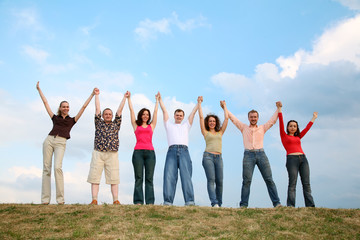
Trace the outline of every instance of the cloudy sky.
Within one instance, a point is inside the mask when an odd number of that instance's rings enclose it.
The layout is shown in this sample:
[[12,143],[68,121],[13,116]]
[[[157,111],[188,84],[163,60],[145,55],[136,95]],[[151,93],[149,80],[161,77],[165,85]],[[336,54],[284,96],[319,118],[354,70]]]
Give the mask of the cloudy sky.
[[[37,80],[55,113],[61,100],[69,100],[70,114],[75,115],[95,86],[100,89],[101,106],[116,109],[125,91],[130,90],[136,112],[143,107],[153,109],[157,90],[161,92],[169,112],[181,106],[188,115],[200,94],[204,97],[204,113],[216,113],[223,119],[219,101],[226,100],[229,109],[243,122],[247,122],[247,111],[257,109],[260,113],[260,124],[265,123],[275,111],[275,101],[282,100],[285,121],[295,118],[303,129],[317,110],[320,115],[311,129],[301,142],[310,164],[313,195],[317,206],[332,208],[360,208],[360,196],[360,110],[360,0],[234,1],[114,1],[20,1],[0,0],[0,102],[0,203],[40,203],[42,167],[42,143],[52,128],[52,123],[35,88]],[[63,163],[66,203],[87,203],[91,201],[90,184],[86,182],[94,139],[94,102],[91,103],[72,131]],[[243,148],[241,133],[230,123],[223,139],[224,183],[224,207],[237,207],[240,200]],[[120,202],[131,205],[134,180],[131,158],[135,140],[130,121],[127,104],[123,112],[123,122],[120,132]],[[288,178],[285,165],[286,153],[280,141],[278,122],[265,135],[264,147],[271,163],[273,175],[282,203],[286,204]],[[207,195],[205,174],[201,164],[205,143],[200,131],[197,114],[190,135],[189,148],[193,163],[193,178],[196,205],[209,206],[210,202]],[[158,124],[152,137],[157,159],[155,174],[156,205],[162,203],[163,170],[167,145],[161,110],[159,111]],[[260,173],[256,167],[251,188],[249,207],[271,207],[272,205]],[[111,202],[110,187],[101,180],[99,202]],[[174,204],[182,206],[184,202],[179,181]],[[300,179],[297,190],[297,206],[304,206]],[[55,202],[55,191],[51,202]]]

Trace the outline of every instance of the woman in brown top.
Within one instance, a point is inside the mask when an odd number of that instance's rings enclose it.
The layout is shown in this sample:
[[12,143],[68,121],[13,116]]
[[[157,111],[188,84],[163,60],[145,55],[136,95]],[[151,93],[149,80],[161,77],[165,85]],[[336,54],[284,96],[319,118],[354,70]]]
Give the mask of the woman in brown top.
[[46,110],[53,122],[53,127],[47,138],[45,140],[43,144],[43,167],[42,188],[41,203],[46,205],[50,203],[51,195],[51,177],[52,155],[54,155],[54,166],[56,189],[56,200],[58,204],[64,204],[64,184],[62,168],[62,162],[66,146],[66,142],[70,137],[70,131],[73,126],[79,119],[95,94],[95,88],[80,110],[75,117],[71,117],[68,115],[69,109],[69,105],[67,101],[62,101],[56,115],[52,111],[44,95],[41,90],[38,81],[36,87],[43,102]]

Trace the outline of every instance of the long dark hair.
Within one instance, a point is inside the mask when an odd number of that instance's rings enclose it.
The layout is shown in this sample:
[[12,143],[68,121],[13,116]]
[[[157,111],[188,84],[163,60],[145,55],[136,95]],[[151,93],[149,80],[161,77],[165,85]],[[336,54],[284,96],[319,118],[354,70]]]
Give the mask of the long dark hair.
[[147,111],[149,115],[149,118],[147,122],[148,126],[151,122],[151,114],[150,110],[146,108],[142,108],[139,112],[137,117],[136,124],[139,126],[141,126],[143,122],[142,120],[142,116],[145,111]]
[[70,104],[68,102],[64,100],[65,101],[62,101],[60,102],[59,107],[57,113],[58,116],[61,116],[61,113],[60,108],[63,103],[67,103]]
[[294,136],[300,137],[300,132],[298,122],[294,120],[290,120],[287,124],[286,131],[289,136],[289,133],[288,128],[290,123],[292,122],[296,123],[297,129],[295,133],[294,132]]
[[215,131],[218,132],[220,131],[220,127],[221,123],[220,120],[217,115],[213,114],[208,114],[204,120],[205,128],[208,131],[210,131],[209,125],[209,121],[210,117],[216,118],[215,119],[216,123],[215,127]]

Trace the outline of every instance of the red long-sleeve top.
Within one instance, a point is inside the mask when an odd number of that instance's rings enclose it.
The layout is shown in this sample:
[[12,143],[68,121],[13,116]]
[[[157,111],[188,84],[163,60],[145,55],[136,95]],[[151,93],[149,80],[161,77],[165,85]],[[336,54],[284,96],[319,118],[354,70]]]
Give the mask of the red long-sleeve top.
[[309,130],[312,126],[313,124],[314,123],[310,121],[307,125],[305,129],[304,129],[300,132],[300,136],[293,136],[287,135],[284,129],[284,124],[283,117],[281,112],[278,113],[279,120],[279,124],[281,140],[284,147],[288,155],[292,153],[299,152],[304,154],[304,153],[301,147],[301,139]]

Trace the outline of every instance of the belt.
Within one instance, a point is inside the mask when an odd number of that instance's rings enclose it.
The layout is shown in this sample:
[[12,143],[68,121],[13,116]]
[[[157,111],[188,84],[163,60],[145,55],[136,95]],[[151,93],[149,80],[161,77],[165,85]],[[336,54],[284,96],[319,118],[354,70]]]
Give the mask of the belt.
[[260,149],[245,149],[245,152],[264,152],[264,149],[262,148]]
[[171,148],[186,148],[187,150],[188,146],[184,145],[172,145],[168,147]]

